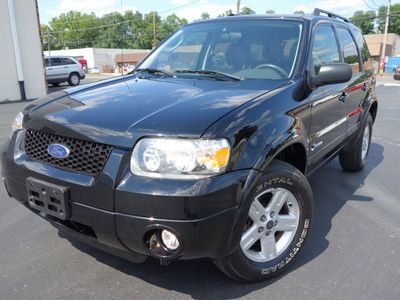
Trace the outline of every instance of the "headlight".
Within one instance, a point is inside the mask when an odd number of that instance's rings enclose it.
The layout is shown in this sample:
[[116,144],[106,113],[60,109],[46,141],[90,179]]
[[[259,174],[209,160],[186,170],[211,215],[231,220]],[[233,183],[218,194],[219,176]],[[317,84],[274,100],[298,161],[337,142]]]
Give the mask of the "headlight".
[[230,150],[230,145],[226,139],[183,139],[161,138],[144,138],[137,143],[133,151],[130,165],[132,173],[136,175],[151,177],[188,179],[205,177],[215,175],[225,171],[229,162]]
[[21,113],[23,112],[19,112],[16,116],[13,123],[11,128],[11,132],[10,137],[11,135],[11,138],[15,131],[22,129],[23,117],[25,116]]

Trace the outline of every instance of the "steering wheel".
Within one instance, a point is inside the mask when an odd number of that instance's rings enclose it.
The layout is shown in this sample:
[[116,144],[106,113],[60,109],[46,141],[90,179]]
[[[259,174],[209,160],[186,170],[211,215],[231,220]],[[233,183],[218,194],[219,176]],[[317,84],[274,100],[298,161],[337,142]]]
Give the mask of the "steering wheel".
[[270,69],[274,71],[279,74],[279,75],[283,78],[281,79],[289,77],[286,71],[280,67],[272,64],[260,64],[255,67],[255,69]]

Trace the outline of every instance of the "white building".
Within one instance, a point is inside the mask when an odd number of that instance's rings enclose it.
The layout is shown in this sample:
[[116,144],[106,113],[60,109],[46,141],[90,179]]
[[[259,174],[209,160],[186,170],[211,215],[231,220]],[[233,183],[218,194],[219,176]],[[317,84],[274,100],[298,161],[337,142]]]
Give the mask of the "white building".
[[150,50],[140,49],[121,49],[99,48],[82,48],[80,49],[51,50],[49,55],[49,51],[44,51],[44,56],[58,56],[56,55],[64,56],[71,56],[81,60],[81,58],[86,59],[89,68],[95,67],[102,68],[103,66],[107,66],[114,69],[116,65],[115,58],[116,55],[121,53],[126,54],[146,53]]
[[39,22],[37,4],[36,0],[0,0],[0,98],[0,102],[27,99],[32,99],[44,96],[46,92],[45,75],[39,30]]

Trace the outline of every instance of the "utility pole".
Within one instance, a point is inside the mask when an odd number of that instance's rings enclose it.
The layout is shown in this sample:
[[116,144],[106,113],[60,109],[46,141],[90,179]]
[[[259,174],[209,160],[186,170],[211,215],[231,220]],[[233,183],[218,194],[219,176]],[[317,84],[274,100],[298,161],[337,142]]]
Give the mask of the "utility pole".
[[238,0],[237,0],[236,7],[236,14],[239,15],[240,13],[240,2],[242,1]]
[[155,12],[153,12],[153,48],[155,48],[156,44],[156,19]]
[[384,70],[384,63],[386,55],[386,49],[387,37],[389,21],[390,10],[391,0],[388,0],[387,10],[386,15],[385,26],[383,39],[382,52],[380,64],[380,74],[383,74]]
[[48,27],[47,34],[47,44],[48,52],[48,56],[50,56],[51,45],[49,44],[51,43],[50,40],[50,30]]

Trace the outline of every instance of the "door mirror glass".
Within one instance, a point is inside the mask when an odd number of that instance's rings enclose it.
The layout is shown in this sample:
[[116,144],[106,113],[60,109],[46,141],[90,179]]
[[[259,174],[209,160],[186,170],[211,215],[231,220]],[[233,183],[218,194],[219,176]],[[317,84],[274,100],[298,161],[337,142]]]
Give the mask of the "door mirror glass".
[[317,87],[330,84],[343,83],[349,81],[352,77],[352,69],[350,65],[345,63],[335,63],[333,64],[326,64],[321,66],[319,70],[319,74],[315,77],[315,83]]

